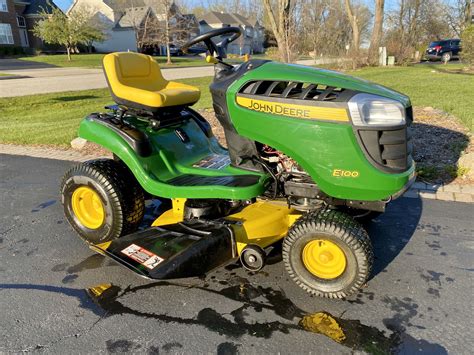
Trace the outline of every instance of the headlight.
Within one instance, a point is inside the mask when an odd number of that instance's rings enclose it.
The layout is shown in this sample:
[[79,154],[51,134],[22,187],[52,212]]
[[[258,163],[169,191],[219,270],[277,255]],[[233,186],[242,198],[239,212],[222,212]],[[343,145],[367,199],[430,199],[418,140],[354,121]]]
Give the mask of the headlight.
[[400,102],[379,96],[370,94],[360,93],[351,98],[348,104],[353,123],[357,126],[364,126],[368,125],[381,126],[395,126],[405,124],[405,108]]

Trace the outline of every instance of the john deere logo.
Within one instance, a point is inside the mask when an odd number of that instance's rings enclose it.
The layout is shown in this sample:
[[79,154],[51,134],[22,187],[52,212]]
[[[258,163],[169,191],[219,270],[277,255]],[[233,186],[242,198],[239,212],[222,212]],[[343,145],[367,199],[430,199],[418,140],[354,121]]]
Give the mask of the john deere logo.
[[237,104],[250,110],[276,115],[286,116],[307,119],[312,119],[336,121],[347,122],[349,119],[345,108],[333,107],[327,107],[307,105],[302,105],[290,103],[284,103],[269,101],[252,99],[247,97],[237,96],[236,100]]
[[247,108],[258,111],[269,113],[282,115],[295,117],[310,118],[310,111],[307,109],[294,108],[282,105],[278,103],[265,103],[261,101],[250,100],[250,104]]

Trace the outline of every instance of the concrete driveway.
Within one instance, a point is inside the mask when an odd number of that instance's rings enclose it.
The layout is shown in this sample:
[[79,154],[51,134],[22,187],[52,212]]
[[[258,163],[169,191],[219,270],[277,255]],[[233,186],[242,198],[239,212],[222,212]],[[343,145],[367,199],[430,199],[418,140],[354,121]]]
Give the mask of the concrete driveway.
[[[73,163],[62,161],[5,155],[0,155],[0,353],[36,352],[77,354],[87,353],[194,354],[198,353],[221,354],[249,353],[314,354],[394,353],[407,354],[471,354],[474,344],[472,333],[474,318],[472,303],[474,260],[473,204],[402,198],[391,203],[386,213],[368,226],[376,257],[373,277],[362,291],[346,300],[330,300],[311,297],[289,279],[277,254],[269,260],[269,264],[259,273],[247,273],[235,264],[215,271],[200,279],[188,279],[165,282],[146,281],[115,263],[89,250],[65,222],[58,194],[59,179]],[[332,315],[341,327],[345,337],[337,342],[302,326],[301,319],[317,312]],[[115,293],[95,304],[86,294],[84,289],[102,283],[113,283]],[[154,205],[148,205],[147,223],[153,216]]]

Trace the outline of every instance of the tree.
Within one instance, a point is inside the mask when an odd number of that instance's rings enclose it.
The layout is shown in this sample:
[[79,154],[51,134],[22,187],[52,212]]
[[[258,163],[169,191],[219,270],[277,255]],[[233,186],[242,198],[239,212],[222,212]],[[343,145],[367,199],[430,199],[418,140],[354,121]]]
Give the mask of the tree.
[[273,9],[275,3],[270,0],[263,0],[266,14],[268,17],[272,30],[277,42],[280,59],[284,62],[291,62],[293,58],[294,54],[293,50],[295,45],[294,31],[294,20],[292,11],[294,8],[291,0],[275,0],[276,4],[276,13]]
[[470,25],[466,27],[462,33],[461,38],[463,47],[463,51],[461,52],[461,56],[464,62],[465,61],[470,67],[474,67],[474,25]]
[[382,36],[383,23],[384,13],[384,6],[385,0],[375,0],[375,15],[374,22],[369,50],[369,63],[373,65],[377,65],[378,61],[378,51],[380,44]]
[[359,52],[360,48],[360,29],[357,14],[355,14],[353,7],[350,0],[345,0],[345,6],[346,12],[352,31],[352,52],[351,52],[353,60],[353,68],[355,69],[359,60],[360,56]]
[[95,26],[87,12],[81,11],[73,11],[68,17],[58,8],[53,8],[51,13],[47,13],[44,9],[40,13],[42,20],[38,21],[33,29],[34,34],[46,42],[52,44],[58,44],[64,46],[67,52],[68,61],[71,61],[71,52],[80,44],[87,44],[93,41],[101,41],[105,39],[105,35],[102,29]]

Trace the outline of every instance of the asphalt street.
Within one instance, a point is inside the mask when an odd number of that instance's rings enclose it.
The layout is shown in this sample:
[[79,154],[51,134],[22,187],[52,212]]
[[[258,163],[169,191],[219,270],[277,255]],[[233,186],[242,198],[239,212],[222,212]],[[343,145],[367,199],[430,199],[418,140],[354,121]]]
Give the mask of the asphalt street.
[[[289,280],[277,253],[269,260],[270,264],[257,274],[251,274],[234,265],[214,271],[201,279],[188,279],[169,282],[150,282],[93,252],[78,238],[64,219],[58,191],[61,177],[72,162],[4,155],[0,156],[0,352],[44,351],[50,353],[132,352],[139,353],[283,353],[389,353],[470,354],[474,345],[472,334],[474,319],[472,304],[474,265],[474,204],[468,204],[403,198],[393,202],[386,213],[368,227],[375,249],[376,261],[373,276],[363,291],[347,300],[328,300],[311,297]],[[317,312],[332,316],[342,329],[345,337],[337,342],[302,326],[301,319]],[[84,290],[102,283],[112,283],[114,292],[108,298],[95,303]],[[150,204],[146,222],[151,220],[156,204]]]

